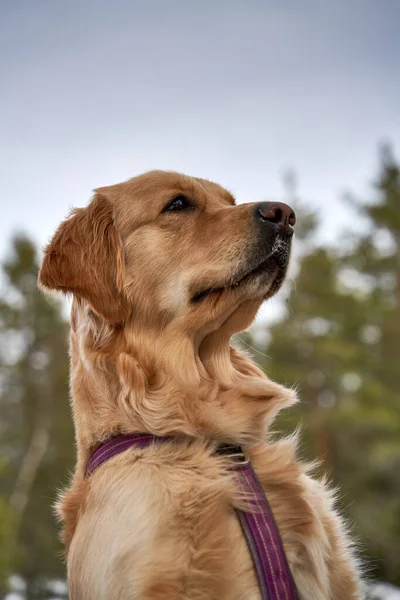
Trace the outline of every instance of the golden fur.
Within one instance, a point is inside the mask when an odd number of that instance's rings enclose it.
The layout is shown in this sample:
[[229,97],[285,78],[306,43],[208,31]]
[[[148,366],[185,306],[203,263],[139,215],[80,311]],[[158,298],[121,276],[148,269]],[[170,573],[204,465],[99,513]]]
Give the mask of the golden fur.
[[[343,523],[333,507],[332,496],[323,483],[313,479],[296,456],[296,437],[272,442],[267,430],[278,411],[296,402],[295,393],[268,379],[245,355],[230,347],[230,337],[250,325],[262,301],[276,292],[282,281],[287,266],[273,261],[267,273],[230,288],[239,269],[259,252],[260,234],[253,217],[255,204],[235,205],[231,194],[214,183],[173,173],[152,172],[113,186],[98,189],[87,208],[76,210],[59,228],[46,250],[38,282],[44,291],[57,290],[73,294],[71,321],[71,392],[77,444],[77,465],[71,486],[60,498],[57,509],[63,523],[63,539],[67,547],[69,588],[71,600],[181,600],[256,600],[260,597],[248,549],[231,507],[243,503],[225,459],[212,454],[218,441],[233,441],[245,445],[275,514],[291,569],[302,600],[354,600],[360,598],[357,567]],[[131,449],[105,463],[89,479],[84,478],[85,466],[92,451],[99,443],[114,434],[145,431],[158,435],[175,434],[180,440],[143,449]],[[176,196],[188,197],[197,207],[177,212],[162,210]],[[215,290],[197,301],[193,299],[204,289]]]

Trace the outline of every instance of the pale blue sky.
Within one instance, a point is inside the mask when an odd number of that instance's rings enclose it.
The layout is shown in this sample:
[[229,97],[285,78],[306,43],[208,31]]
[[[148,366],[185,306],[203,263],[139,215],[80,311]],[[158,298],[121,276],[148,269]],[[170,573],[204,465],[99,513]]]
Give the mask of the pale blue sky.
[[361,193],[376,172],[378,142],[388,138],[400,149],[400,3],[396,0],[313,0],[173,1],[3,0],[0,4],[0,193],[2,212],[0,224],[0,255],[4,253],[11,231],[25,229],[43,246],[71,205],[85,205],[93,188],[119,181],[151,168],[173,169],[216,180],[231,189],[240,202],[283,197],[282,172],[290,166],[297,170],[301,194],[321,210],[327,240],[339,235],[350,219],[338,199],[348,187]]

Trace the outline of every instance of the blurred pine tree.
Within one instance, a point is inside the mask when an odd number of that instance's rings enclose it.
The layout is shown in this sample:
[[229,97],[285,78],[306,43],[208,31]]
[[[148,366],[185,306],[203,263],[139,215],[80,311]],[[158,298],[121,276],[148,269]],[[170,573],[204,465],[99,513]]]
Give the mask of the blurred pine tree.
[[[340,485],[343,506],[354,525],[374,575],[400,585],[400,257],[400,174],[390,152],[385,148],[377,188],[377,197],[369,203],[352,200],[354,210],[368,218],[368,231],[364,234],[351,236],[351,244],[334,248],[312,245],[304,248],[299,274],[284,317],[266,332],[266,344],[257,347],[270,358],[255,356],[271,377],[287,384],[298,386],[301,403],[290,413],[282,415],[278,427],[292,429],[299,421],[303,422],[303,443],[306,456],[322,458],[334,481]],[[316,222],[309,219],[307,240],[316,240]]]
[[44,598],[48,578],[65,577],[52,507],[57,488],[64,484],[68,470],[73,464],[74,445],[68,398],[68,362],[67,327],[62,317],[59,303],[46,299],[38,290],[36,285],[38,265],[34,243],[22,235],[13,239],[11,257],[3,263],[3,283],[0,304],[0,409],[1,415],[0,458],[1,479],[0,488],[0,521],[6,505],[8,529],[0,538],[0,574],[4,588],[6,575],[16,573],[24,579],[28,587],[27,598]]

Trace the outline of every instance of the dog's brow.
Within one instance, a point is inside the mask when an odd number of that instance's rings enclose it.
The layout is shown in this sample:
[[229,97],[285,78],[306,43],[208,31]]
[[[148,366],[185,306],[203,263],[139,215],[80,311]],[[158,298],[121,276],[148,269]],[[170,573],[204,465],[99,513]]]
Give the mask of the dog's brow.
[[221,188],[217,187],[218,197],[219,195],[219,200],[224,201],[222,202],[227,203],[230,205],[235,206],[236,204],[235,198],[228,191],[223,188]]
[[211,181],[205,180],[206,179],[197,178],[197,182],[201,184],[204,190],[209,193],[214,193],[214,195],[216,191],[220,199],[227,202],[231,205],[235,205],[236,203],[234,196],[227,190],[221,186]]
[[224,190],[224,197],[230,204],[235,205],[236,203],[236,201],[233,195],[228,192]]

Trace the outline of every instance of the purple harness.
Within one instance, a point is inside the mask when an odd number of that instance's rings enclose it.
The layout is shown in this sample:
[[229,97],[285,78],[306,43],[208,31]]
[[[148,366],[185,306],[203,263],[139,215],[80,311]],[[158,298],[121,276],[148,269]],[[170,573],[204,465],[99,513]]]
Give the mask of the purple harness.
[[[262,600],[297,600],[298,596],[285,554],[279,532],[269,504],[259,481],[249,460],[241,447],[229,444],[222,444],[217,448],[216,453],[232,459],[233,467],[236,471],[239,484],[250,500],[250,504],[254,507],[254,511],[235,510],[251,553],[261,593]],[[93,453],[88,462],[86,470],[86,477],[90,476],[100,465],[118,454],[134,446],[142,448],[146,447],[153,443],[157,443],[174,440],[172,437],[157,437],[150,434],[129,434],[116,436],[102,443]]]

